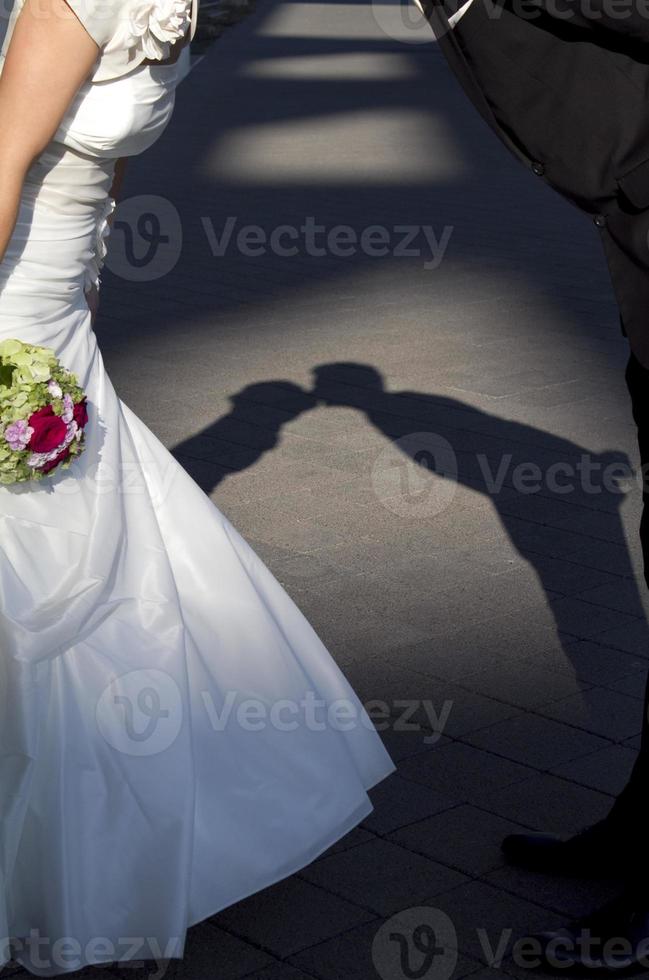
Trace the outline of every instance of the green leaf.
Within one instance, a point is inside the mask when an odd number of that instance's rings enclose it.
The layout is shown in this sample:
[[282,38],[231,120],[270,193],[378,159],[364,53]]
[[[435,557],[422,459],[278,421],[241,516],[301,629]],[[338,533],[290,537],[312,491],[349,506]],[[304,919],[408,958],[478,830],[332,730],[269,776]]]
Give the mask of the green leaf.
[[0,386],[11,387],[12,383],[14,369],[11,364],[0,364]]

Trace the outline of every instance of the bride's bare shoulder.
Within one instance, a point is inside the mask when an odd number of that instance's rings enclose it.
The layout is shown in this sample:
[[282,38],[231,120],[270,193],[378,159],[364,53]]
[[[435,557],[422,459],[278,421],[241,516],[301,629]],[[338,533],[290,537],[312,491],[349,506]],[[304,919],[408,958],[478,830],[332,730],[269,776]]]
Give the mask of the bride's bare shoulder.
[[[3,112],[8,112],[8,103],[12,98],[19,100],[22,94],[34,100],[23,124],[28,128],[38,121],[47,122],[49,109],[63,101],[70,101],[81,84],[89,74],[98,56],[98,45],[65,0],[21,0],[19,7],[12,16],[3,47],[3,60],[0,78],[0,94]],[[7,132],[3,127],[3,142]]]
[[97,45],[70,12],[63,0],[25,0],[12,28],[4,53],[0,76],[0,191],[2,198],[2,214],[5,220],[0,220],[0,262],[7,246],[13,225],[12,215],[16,214],[24,177],[32,163],[53,138],[78,89],[90,73],[98,55]]

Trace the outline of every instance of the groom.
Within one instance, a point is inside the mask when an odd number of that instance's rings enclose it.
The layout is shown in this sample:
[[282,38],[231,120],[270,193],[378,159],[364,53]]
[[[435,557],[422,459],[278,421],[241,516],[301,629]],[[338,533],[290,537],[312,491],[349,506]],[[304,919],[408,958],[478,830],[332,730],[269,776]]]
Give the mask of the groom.
[[[454,73],[483,118],[531,173],[563,195],[592,219],[601,236],[630,352],[626,376],[639,437],[643,475],[649,471],[649,0],[418,0]],[[605,820],[566,842],[551,835],[514,835],[502,844],[509,861],[546,872],[594,877],[615,873],[627,882],[618,900],[560,931],[539,937],[546,963],[561,969],[572,968],[613,972],[638,964],[649,967],[649,693],[647,689],[641,750],[630,781]],[[649,483],[645,475],[643,515],[640,532],[647,582],[649,586]]]

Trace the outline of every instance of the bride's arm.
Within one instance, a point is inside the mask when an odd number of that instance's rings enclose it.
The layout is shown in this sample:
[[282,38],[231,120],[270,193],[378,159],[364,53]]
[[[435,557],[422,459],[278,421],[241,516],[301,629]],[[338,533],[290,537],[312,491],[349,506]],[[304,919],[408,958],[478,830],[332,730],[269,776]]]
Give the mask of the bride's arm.
[[99,48],[63,0],[26,0],[15,27],[0,77],[0,262],[4,254],[14,228],[25,175],[31,163],[52,139],[77,91],[90,73],[99,53]]

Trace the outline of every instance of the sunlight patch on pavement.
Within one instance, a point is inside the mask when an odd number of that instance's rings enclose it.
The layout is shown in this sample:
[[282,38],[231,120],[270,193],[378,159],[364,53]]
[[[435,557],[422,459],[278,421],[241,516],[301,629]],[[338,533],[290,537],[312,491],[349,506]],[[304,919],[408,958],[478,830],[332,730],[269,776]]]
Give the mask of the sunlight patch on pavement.
[[266,17],[256,32],[261,36],[292,38],[302,38],[339,39],[347,43],[352,40],[383,39],[389,38],[415,43],[435,43],[432,33],[421,12],[413,3],[322,3],[284,2]]
[[443,118],[429,111],[392,107],[293,119],[250,126],[224,134],[204,160],[201,170],[208,178],[229,179],[236,183],[253,181],[260,184],[294,182],[309,184],[322,182],[391,184],[395,183],[426,184],[459,181],[468,173],[466,159],[457,148],[452,130]]
[[244,65],[238,73],[246,77],[310,79],[333,81],[356,80],[366,80],[387,81],[397,79],[412,79],[418,77],[418,73],[411,60],[404,55],[389,53],[366,53],[355,52],[318,55],[270,58],[257,60]]

